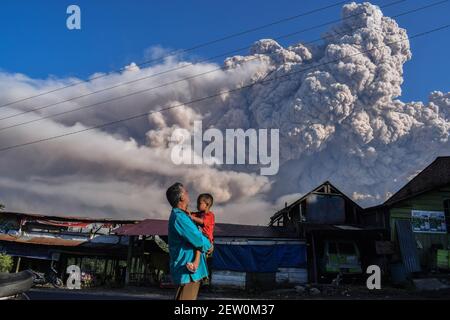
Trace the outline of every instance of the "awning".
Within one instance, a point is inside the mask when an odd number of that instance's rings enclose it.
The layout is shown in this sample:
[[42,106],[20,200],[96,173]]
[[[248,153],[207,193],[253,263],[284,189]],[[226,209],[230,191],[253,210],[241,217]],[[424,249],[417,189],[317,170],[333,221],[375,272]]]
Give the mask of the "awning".
[[46,260],[54,260],[52,257],[53,251],[48,249],[44,247],[38,246],[23,245],[15,243],[9,242],[2,242],[0,245],[0,252],[8,255],[13,256],[28,258]]

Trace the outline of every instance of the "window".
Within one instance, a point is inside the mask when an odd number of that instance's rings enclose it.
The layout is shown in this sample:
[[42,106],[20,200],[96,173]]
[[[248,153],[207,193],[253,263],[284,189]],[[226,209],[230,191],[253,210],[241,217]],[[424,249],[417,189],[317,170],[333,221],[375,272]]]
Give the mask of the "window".
[[354,243],[346,242],[340,242],[339,245],[339,254],[344,255],[355,255],[355,248],[353,244]]
[[336,242],[329,242],[328,247],[328,253],[331,254],[337,254],[337,246]]
[[327,195],[316,194],[312,194],[307,198],[306,211],[307,217],[309,222],[316,223],[341,223],[345,221],[345,200],[341,196]]

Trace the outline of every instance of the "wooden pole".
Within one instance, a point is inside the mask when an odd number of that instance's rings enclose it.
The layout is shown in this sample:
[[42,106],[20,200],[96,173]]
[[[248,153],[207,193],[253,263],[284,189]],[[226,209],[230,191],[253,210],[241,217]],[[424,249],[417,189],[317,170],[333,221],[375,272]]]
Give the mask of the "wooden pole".
[[107,257],[106,259],[102,259],[103,263],[104,261],[103,272],[103,280],[102,278],[103,284],[102,282],[103,286],[106,282],[107,272],[109,259],[108,261]]
[[316,283],[318,282],[317,265],[316,253],[315,242],[314,234],[315,233],[311,232],[312,242],[312,247],[313,265],[313,271],[314,275],[313,277],[314,283]]
[[20,272],[19,271],[21,259],[20,255],[17,259],[16,267],[15,272],[16,273]]
[[144,264],[143,269],[143,277],[145,283],[147,281],[148,265],[148,260],[145,255],[145,242],[147,238],[145,236],[143,239],[143,247],[142,251],[143,263]]
[[134,238],[134,236],[130,236],[129,239],[128,249],[127,258],[127,262],[125,278],[125,285],[128,285],[130,280],[130,273],[132,266],[132,253]]

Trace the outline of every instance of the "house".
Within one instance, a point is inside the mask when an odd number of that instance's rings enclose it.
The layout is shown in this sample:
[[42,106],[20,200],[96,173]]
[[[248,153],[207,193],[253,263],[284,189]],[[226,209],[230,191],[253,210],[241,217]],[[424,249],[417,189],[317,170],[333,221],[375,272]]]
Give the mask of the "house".
[[128,238],[115,235],[112,231],[121,226],[134,223],[135,221],[108,219],[96,219],[81,217],[65,217],[44,215],[28,213],[6,212],[0,212],[0,252],[13,256],[15,272],[30,269],[41,272],[47,272],[53,268],[61,279],[65,279],[67,265],[78,265],[85,272],[96,277],[97,282],[113,282],[120,283],[122,279],[120,274],[126,263],[128,243]]
[[[270,288],[277,286],[300,284],[307,282],[306,243],[299,239],[295,233],[287,231],[280,227],[258,226],[216,223],[215,230],[214,252],[210,262],[211,280],[211,286],[245,289]],[[117,235],[130,237],[130,242],[127,273],[127,282],[131,284],[150,282],[149,276],[155,268],[164,268],[165,273],[169,272],[167,250],[165,255],[159,250],[151,250],[149,243],[156,240],[161,248],[167,249],[168,233],[168,220],[147,219],[131,226],[125,226],[114,231]],[[152,256],[157,258],[152,260]],[[159,262],[159,266],[155,265]]]
[[450,227],[450,157],[438,157],[433,162],[387,200],[383,204],[366,209],[363,218],[366,224],[386,228],[397,250],[396,258],[408,274],[419,273],[424,273],[432,271],[443,271],[449,269],[449,260],[448,255],[449,243],[448,231]]
[[298,239],[304,240],[307,245],[307,256],[309,281],[314,283],[324,280],[329,280],[328,276],[334,276],[339,273],[350,274],[360,274],[368,265],[382,263],[376,251],[376,242],[385,240],[387,236],[384,227],[364,225],[363,215],[364,209],[352,200],[328,181],[326,181],[294,202],[277,212],[271,217],[269,225],[282,227],[297,234]]

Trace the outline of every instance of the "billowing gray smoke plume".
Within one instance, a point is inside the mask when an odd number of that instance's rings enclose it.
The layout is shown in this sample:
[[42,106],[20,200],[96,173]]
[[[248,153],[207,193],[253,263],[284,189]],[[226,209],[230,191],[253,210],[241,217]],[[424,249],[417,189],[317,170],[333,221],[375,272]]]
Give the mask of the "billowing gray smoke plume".
[[[383,15],[379,8],[368,3],[360,4],[351,3],[342,7],[343,22],[325,33],[321,45],[296,45],[284,48],[272,40],[260,40],[254,44],[248,56],[235,56],[225,60],[226,69],[84,111],[61,116],[0,133],[0,146],[6,146],[68,132],[104,122],[177,104],[264,79],[277,79],[219,98],[180,107],[139,120],[6,152],[1,155],[0,199],[12,210],[60,214],[138,218],[147,217],[167,217],[168,209],[164,196],[165,187],[177,180],[185,181],[194,197],[197,192],[211,191],[215,196],[217,216],[219,221],[266,224],[268,216],[289,200],[328,180],[363,205],[378,204],[437,156],[450,154],[450,93],[432,92],[428,103],[399,101],[403,79],[403,64],[412,58],[406,34],[395,21]],[[170,161],[169,137],[175,128],[192,129],[193,121],[202,119],[204,127],[229,128],[280,128],[280,172],[271,178],[259,176],[256,167],[175,166]],[[163,64],[141,69],[132,64],[125,72],[108,76],[67,90],[2,109],[0,117],[90,92],[122,82],[182,66],[187,62],[167,58]],[[23,116],[0,121],[0,128],[6,126],[192,76],[219,67],[213,64],[198,63],[154,78]],[[52,89],[77,79],[34,80],[22,75],[0,73],[0,104]]]

